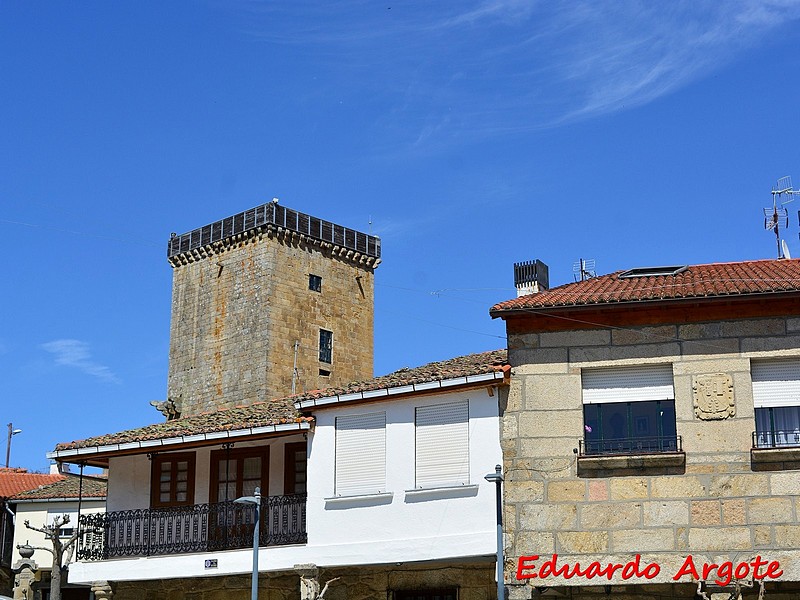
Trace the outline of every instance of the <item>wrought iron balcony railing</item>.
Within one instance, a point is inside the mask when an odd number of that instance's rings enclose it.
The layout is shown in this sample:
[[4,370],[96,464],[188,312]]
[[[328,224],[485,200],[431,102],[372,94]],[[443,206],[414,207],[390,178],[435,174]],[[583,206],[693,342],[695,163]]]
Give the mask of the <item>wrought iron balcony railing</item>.
[[682,452],[682,439],[680,435],[674,436],[642,437],[609,439],[601,440],[579,440],[579,456],[610,455],[625,455],[648,454]]
[[[165,555],[246,548],[252,547],[255,506],[224,502],[180,507],[133,510],[81,515],[79,519],[80,543],[77,554],[79,560],[93,561],[119,557]],[[259,543],[263,546],[305,543],[307,539],[306,528],[306,494],[264,497],[262,501]]]
[[754,449],[777,448],[800,447],[800,430],[795,429],[793,430],[783,430],[755,431],[752,435],[752,446]]

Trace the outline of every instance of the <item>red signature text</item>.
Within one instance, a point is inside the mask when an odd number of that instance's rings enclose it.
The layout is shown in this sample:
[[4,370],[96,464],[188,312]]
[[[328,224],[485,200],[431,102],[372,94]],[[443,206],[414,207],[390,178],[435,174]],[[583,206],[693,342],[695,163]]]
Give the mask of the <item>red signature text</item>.
[[[558,553],[540,561],[540,555],[521,556],[518,560],[516,575],[517,580],[540,579],[551,577],[561,577],[565,579],[576,577],[588,579],[601,578],[612,580],[617,573],[623,581],[635,578],[654,579],[662,570],[657,563],[642,562],[641,555],[637,554],[633,559],[625,563],[601,563],[597,561],[590,562],[584,567],[578,562],[571,564],[566,562],[559,564]],[[769,561],[762,559],[760,555],[750,561],[711,563],[696,565],[693,557],[689,555],[684,560],[681,566],[672,578],[675,582],[683,577],[690,576],[694,581],[714,579],[715,584],[727,586],[734,580],[748,579],[759,580],[769,578],[774,580],[783,574],[779,561]]]
[[651,579],[657,576],[661,570],[657,563],[647,563],[642,567],[641,562],[641,557],[638,553],[634,559],[625,563],[608,563],[604,565],[596,561],[590,563],[584,568],[577,562],[571,566],[567,563],[558,565],[558,554],[553,554],[551,558],[545,560],[538,565],[539,555],[523,556],[519,558],[516,576],[518,580],[541,578],[542,579],[553,576],[568,579],[575,577],[582,577],[589,579],[605,577],[610,581],[616,572],[620,570],[620,575],[623,580],[627,580],[633,577]]
[[[699,571],[691,554],[684,561],[681,567],[672,578],[676,581],[684,576],[689,575],[695,580],[707,580],[713,576],[716,577],[715,583],[722,586],[727,586],[734,579],[746,579],[751,576],[754,580],[769,578],[775,579],[783,574],[779,561],[767,561],[758,556],[750,562],[743,561],[735,564],[729,560],[719,564],[711,563],[703,563]],[[765,567],[763,572],[758,571],[761,567]]]

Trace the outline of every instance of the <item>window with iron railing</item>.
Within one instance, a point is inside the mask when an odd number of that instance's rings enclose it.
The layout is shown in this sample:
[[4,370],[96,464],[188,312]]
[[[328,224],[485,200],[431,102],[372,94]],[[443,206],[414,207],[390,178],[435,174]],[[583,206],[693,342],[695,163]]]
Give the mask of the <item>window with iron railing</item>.
[[753,448],[800,447],[800,358],[780,358],[776,359],[752,360],[751,365],[751,374],[756,428],[753,441]]
[[658,365],[588,369],[582,372],[582,386],[584,425],[581,455],[656,453],[680,451],[680,443],[677,435],[674,392],[671,365]]

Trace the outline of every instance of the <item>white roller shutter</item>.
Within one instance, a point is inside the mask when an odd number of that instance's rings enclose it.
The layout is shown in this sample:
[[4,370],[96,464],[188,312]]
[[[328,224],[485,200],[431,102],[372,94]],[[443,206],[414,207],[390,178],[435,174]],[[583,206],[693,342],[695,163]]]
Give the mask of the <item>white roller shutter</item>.
[[335,494],[342,496],[372,494],[386,492],[386,483],[385,412],[336,417]]
[[645,365],[641,366],[588,369],[582,370],[583,404],[663,400],[674,400],[674,392],[672,370],[672,365]]
[[751,372],[754,404],[755,408],[783,407],[788,406],[800,406],[800,359],[791,359],[755,360],[751,361]]
[[469,463],[469,401],[465,401],[421,407],[416,408],[415,422],[416,426],[416,488],[427,488],[470,484]]

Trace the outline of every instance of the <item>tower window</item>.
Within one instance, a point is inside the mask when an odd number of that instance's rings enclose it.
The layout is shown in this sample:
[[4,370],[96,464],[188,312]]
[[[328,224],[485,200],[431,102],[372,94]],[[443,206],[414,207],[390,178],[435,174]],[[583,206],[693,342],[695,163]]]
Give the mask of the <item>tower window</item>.
[[330,364],[332,363],[332,346],[333,332],[323,329],[319,329],[319,361]]
[[309,274],[309,290],[317,292],[321,292],[322,281],[322,277],[314,274]]

